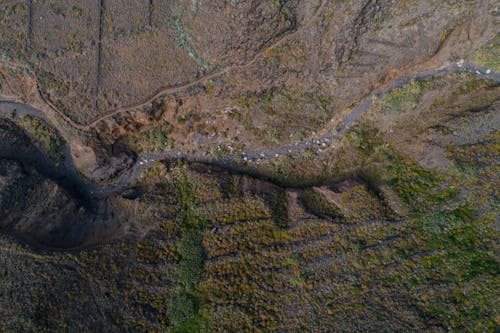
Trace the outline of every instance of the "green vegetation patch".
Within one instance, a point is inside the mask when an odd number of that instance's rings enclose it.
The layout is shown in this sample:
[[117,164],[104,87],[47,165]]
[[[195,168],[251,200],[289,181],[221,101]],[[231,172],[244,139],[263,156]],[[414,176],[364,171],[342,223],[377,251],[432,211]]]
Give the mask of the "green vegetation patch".
[[383,152],[387,147],[382,138],[377,128],[376,128],[370,124],[365,124],[362,126],[358,126],[353,130],[349,132],[346,136],[350,143],[360,151],[362,155],[369,156],[373,154]]
[[500,72],[500,43],[497,42],[489,47],[481,49],[476,52],[473,57],[473,62],[490,69],[496,72]]
[[382,99],[382,112],[386,114],[391,114],[407,112],[413,110],[420,102],[425,92],[432,90],[442,84],[443,84],[442,79],[438,78],[432,78],[434,79],[418,81],[413,80],[409,83],[399,88],[394,89],[393,91],[385,95]]
[[38,83],[40,84],[40,88],[45,91],[51,90],[53,89],[57,91],[61,96],[65,96],[70,92],[67,86],[59,80],[50,72],[41,69],[37,69],[37,75]]
[[[243,95],[235,99],[236,103],[247,111],[240,116],[246,129],[251,132],[263,142],[268,143],[277,144],[291,138],[303,137],[308,133],[325,124],[333,115],[331,105],[333,101],[319,89],[312,91],[305,91],[298,89],[282,89],[277,91],[270,91],[260,95],[250,96]],[[268,126],[261,128],[254,125],[255,116],[260,117],[266,117]],[[285,127],[281,126],[284,122],[288,125]]]
[[[372,167],[372,180],[376,183],[388,185],[409,205],[412,210],[406,223],[412,223],[411,231],[413,246],[403,250],[399,245],[394,247],[399,251],[400,263],[394,271],[390,271],[383,279],[390,279],[392,288],[399,285],[399,293],[407,295],[420,312],[424,314],[428,323],[434,323],[439,326],[471,331],[493,331],[497,325],[495,315],[491,312],[499,293],[491,288],[499,284],[499,260],[495,254],[496,242],[492,225],[499,210],[493,205],[488,205],[492,195],[496,191],[490,189],[497,181],[499,175],[490,169],[494,169],[496,152],[494,134],[486,140],[487,144],[479,144],[463,147],[449,147],[449,155],[454,155],[461,171],[472,168],[475,172],[468,172],[466,177],[457,178],[437,171],[424,168],[410,157],[400,153],[388,145],[374,144],[377,134],[375,130],[354,128],[356,140],[351,140],[365,157],[366,164],[377,160],[377,168]],[[364,257],[362,265],[374,265],[368,260],[379,261],[381,257]],[[467,199],[458,196],[460,190],[467,183]],[[470,83],[460,89],[466,91],[474,91],[476,84]],[[480,207],[481,213],[471,205]],[[482,192],[490,193],[483,198]]]
[[188,179],[186,171],[182,169],[178,169],[174,175],[174,185],[176,189],[178,201],[178,209],[176,222],[181,235],[181,240],[177,245],[177,249],[180,259],[173,272],[173,281],[177,288],[178,292],[172,299],[171,304],[171,319],[173,326],[173,332],[197,332],[206,331],[208,323],[206,318],[201,314],[201,306],[203,301],[203,297],[198,288],[203,270],[204,250],[202,244],[202,232],[205,222],[197,213],[195,206],[196,202],[195,187]]
[[161,124],[153,128],[150,128],[135,134],[130,138],[130,143],[133,149],[139,152],[161,152],[171,148],[173,143],[169,136],[172,131],[172,127],[168,124]]
[[443,176],[420,166],[415,162],[396,155],[387,155],[390,163],[385,167],[388,174],[387,184],[394,189],[405,202],[415,209],[419,210],[424,209],[428,209],[437,204],[441,204],[453,198],[458,194],[457,189],[446,187],[445,180]]
[[198,64],[202,66],[203,70],[207,70],[209,66],[208,62],[201,56],[197,53],[193,47],[188,41],[188,35],[185,30],[184,26],[182,22],[182,17],[184,16],[185,10],[182,6],[179,11],[179,15],[175,17],[171,20],[171,25],[176,34],[178,45],[188,53],[190,57],[194,59]]
[[62,158],[62,152],[63,142],[62,140],[52,127],[47,124],[43,121],[35,117],[27,115],[21,118],[21,124],[23,127],[30,135],[35,141],[35,142],[40,148],[48,153],[53,157]]

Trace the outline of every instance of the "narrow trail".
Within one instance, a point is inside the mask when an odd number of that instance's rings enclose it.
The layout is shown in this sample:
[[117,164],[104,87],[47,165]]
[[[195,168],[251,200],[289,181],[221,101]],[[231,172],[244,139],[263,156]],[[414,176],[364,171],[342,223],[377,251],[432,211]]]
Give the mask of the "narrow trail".
[[229,66],[221,70],[203,76],[196,80],[183,85],[172,87],[165,87],[161,88],[141,102],[116,109],[99,117],[85,125],[80,125],[84,131],[95,126],[102,121],[120,113],[128,112],[136,110],[146,106],[156,99],[162,96],[181,92],[222,76],[230,72],[245,69],[250,67],[265,56],[265,54],[287,42],[304,29],[310,26],[321,14],[325,5],[328,0],[322,0],[314,14],[308,21],[304,23],[300,29],[297,29],[285,35],[269,46],[264,48],[255,54],[253,58],[246,64]]
[[25,51],[27,52],[31,49],[32,33],[33,12],[32,0],[27,0],[27,5],[26,3],[27,9],[27,33],[26,31],[27,37],[26,35]]
[[[162,87],[142,101],[131,105],[120,107],[100,116],[86,124],[77,123],[57,108],[53,103],[44,96],[38,84],[36,73],[30,68],[24,65],[12,61],[0,60],[3,63],[9,66],[24,69],[35,79],[38,92],[44,102],[66,122],[72,127],[77,130],[86,131],[94,127],[102,121],[119,114],[136,110],[149,105],[153,101],[164,95],[169,95],[182,92],[222,76],[230,72],[245,69],[251,66],[264,57],[266,53],[282,45],[298,34],[304,29],[310,26],[321,14],[325,5],[328,0],[322,0],[320,3],[313,16],[298,29],[294,30],[283,36],[274,43],[256,53],[252,59],[248,63],[241,65],[234,65],[226,67],[218,71],[207,74],[195,80],[185,84],[177,86]],[[97,59],[97,85],[96,89],[98,93],[100,84],[100,52],[98,52]],[[101,45],[102,33],[102,0],[100,0],[100,19],[99,38],[98,45]],[[95,106],[97,110],[97,102],[98,94],[97,92]]]
[[[95,94],[94,107],[98,112],[99,108],[99,99],[102,77],[101,78],[102,58],[102,41],[103,31],[104,9],[104,0],[99,0],[99,19],[98,28],[96,60],[96,65],[95,88],[94,86]],[[58,113],[62,113],[59,110]]]
[[[203,163],[235,170],[241,170],[245,168],[240,164],[242,160],[247,162],[264,160],[270,158],[277,157],[283,154],[292,154],[308,149],[315,148],[319,149],[331,146],[334,140],[338,138],[352,126],[375,102],[386,94],[414,80],[418,81],[443,76],[454,73],[469,73],[474,75],[479,79],[491,80],[500,85],[500,74],[483,67],[466,62],[462,63],[453,63],[438,69],[431,69],[397,78],[384,86],[376,90],[362,101],[343,121],[341,125],[335,130],[318,137],[282,146],[269,150],[257,152],[245,152],[228,156],[224,158],[216,160],[209,158],[172,151],[166,151],[155,154],[141,154],[131,169],[123,176],[118,185],[106,188],[91,184],[77,173],[69,147],[66,142],[64,149],[66,174],[68,178],[90,197],[99,198],[104,198],[125,189],[143,172],[153,167],[156,162],[171,158],[179,158],[191,162]],[[15,108],[15,116],[29,115],[40,118],[58,129],[47,117],[43,112],[25,104],[11,101],[0,101],[0,114],[11,115]]]

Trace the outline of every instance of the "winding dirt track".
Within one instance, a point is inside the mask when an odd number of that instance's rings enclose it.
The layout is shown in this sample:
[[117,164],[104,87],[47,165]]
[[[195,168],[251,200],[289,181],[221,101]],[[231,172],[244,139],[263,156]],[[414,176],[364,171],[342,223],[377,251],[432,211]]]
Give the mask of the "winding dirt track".
[[[180,158],[193,162],[198,162],[221,166],[233,169],[242,169],[241,161],[254,161],[274,157],[283,154],[290,154],[312,148],[320,148],[330,146],[332,142],[352,126],[373,104],[375,97],[379,98],[395,89],[404,85],[413,80],[423,80],[433,77],[442,76],[452,73],[472,73],[481,79],[488,79],[500,84],[500,74],[491,71],[483,67],[466,62],[461,64],[450,63],[440,68],[433,68],[400,77],[376,89],[369,95],[355,108],[350,112],[337,129],[318,137],[283,146],[270,150],[255,152],[246,152],[216,160],[174,151],[166,151],[156,154],[144,154],[138,157],[137,161],[122,178],[117,186],[102,188],[88,182],[76,171],[69,145],[65,142],[64,148],[65,162],[65,176],[84,193],[95,198],[103,198],[126,188],[145,170],[149,169],[158,161],[168,158]],[[100,116],[86,124],[77,123],[61,111],[49,100],[45,98],[39,86],[35,71],[28,66],[11,61],[0,59],[0,63],[23,70],[35,80],[36,88],[38,94],[46,105],[62,120],[75,129],[81,131],[88,131],[104,120],[121,113],[137,110],[148,105],[156,99],[162,96],[182,92],[234,71],[242,70],[250,67],[265,57],[268,52],[284,44],[316,21],[322,13],[327,0],[322,0],[311,17],[298,29],[288,32],[272,44],[262,49],[246,64],[229,66],[218,71],[205,75],[194,81],[178,86],[161,88],[141,102],[131,105],[118,108]],[[51,119],[45,113],[30,106],[9,98],[0,101],[0,114],[11,115],[15,109],[17,116],[28,115],[40,118],[51,125],[60,133],[61,137],[65,137],[61,125]]]
[[[150,168],[157,162],[169,158],[180,158],[192,162],[199,162],[237,170],[242,170],[241,160],[248,161],[259,160],[278,156],[282,154],[292,154],[309,148],[330,146],[333,141],[350,128],[373,104],[376,98],[380,98],[391,91],[408,83],[412,80],[424,80],[434,77],[438,77],[454,73],[473,73],[477,78],[491,80],[500,85],[500,74],[483,67],[466,62],[462,64],[450,64],[438,69],[431,69],[397,78],[380,88],[374,91],[359,104],[343,121],[340,127],[333,131],[316,138],[281,146],[275,149],[258,152],[246,152],[235,155],[231,155],[219,160],[215,160],[204,157],[171,151],[166,151],[155,154],[146,154],[140,155],[133,167],[122,177],[121,181],[117,186],[102,188],[88,182],[79,175],[75,168],[69,147],[66,143],[64,148],[66,176],[86,194],[96,198],[103,198],[125,189],[144,171]],[[14,109],[17,116],[28,115],[40,118],[53,126],[58,131],[58,126],[51,122],[44,113],[26,104],[5,100],[0,102],[0,114],[11,115]]]
[[173,94],[182,92],[224,75],[230,72],[244,69],[253,65],[267,53],[272,50],[282,45],[291,39],[313,23],[319,17],[322,12],[327,0],[322,0],[311,18],[305,22],[301,27],[286,34],[272,44],[256,53],[250,61],[242,65],[235,65],[229,66],[223,69],[203,76],[194,81],[182,85],[176,86],[162,87],[141,102],[127,106],[123,106],[102,115],[86,124],[77,123],[61,111],[49,100],[45,98],[38,84],[36,73],[30,68],[24,65],[12,61],[0,60],[0,62],[9,66],[24,69],[35,79],[38,93],[45,103],[67,123],[75,129],[82,131],[86,131],[94,127],[104,120],[121,113],[137,110],[148,105],[153,101],[161,96]]

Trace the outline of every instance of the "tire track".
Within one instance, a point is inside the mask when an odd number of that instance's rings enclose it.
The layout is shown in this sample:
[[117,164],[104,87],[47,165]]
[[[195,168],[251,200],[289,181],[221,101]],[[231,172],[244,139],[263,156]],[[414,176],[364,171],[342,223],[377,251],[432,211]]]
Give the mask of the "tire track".
[[95,96],[94,107],[97,112],[99,111],[99,98],[101,82],[101,77],[102,55],[102,38],[103,30],[102,28],[104,16],[104,0],[99,0],[99,20],[98,37],[97,44],[96,67],[96,77]]

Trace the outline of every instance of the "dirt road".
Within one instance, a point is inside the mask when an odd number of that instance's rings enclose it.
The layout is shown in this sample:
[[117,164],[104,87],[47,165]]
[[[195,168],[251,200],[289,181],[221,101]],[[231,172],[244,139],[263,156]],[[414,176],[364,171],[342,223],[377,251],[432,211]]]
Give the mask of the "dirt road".
[[[353,125],[373,104],[375,100],[413,80],[425,80],[430,78],[443,76],[453,73],[467,73],[474,74],[477,78],[491,80],[500,85],[500,74],[483,67],[467,62],[451,63],[438,69],[432,69],[397,78],[380,88],[374,91],[361,102],[358,106],[353,109],[336,130],[318,137],[282,146],[271,150],[261,151],[250,151],[228,156],[217,160],[210,158],[187,154],[177,151],[166,151],[154,154],[143,154],[139,156],[136,162],[122,178],[118,185],[106,188],[102,188],[87,181],[76,170],[69,146],[64,143],[65,169],[64,176],[72,184],[91,197],[103,198],[125,189],[144,171],[150,168],[159,161],[170,158],[179,158],[192,162],[199,162],[234,169],[241,169],[241,160],[246,161],[250,163],[287,154],[291,154],[312,148],[323,149],[331,145],[333,141],[339,137]],[[50,124],[57,130],[58,126],[53,124],[42,112],[28,105],[11,101],[0,101],[0,115],[17,117],[28,115],[39,118]]]

